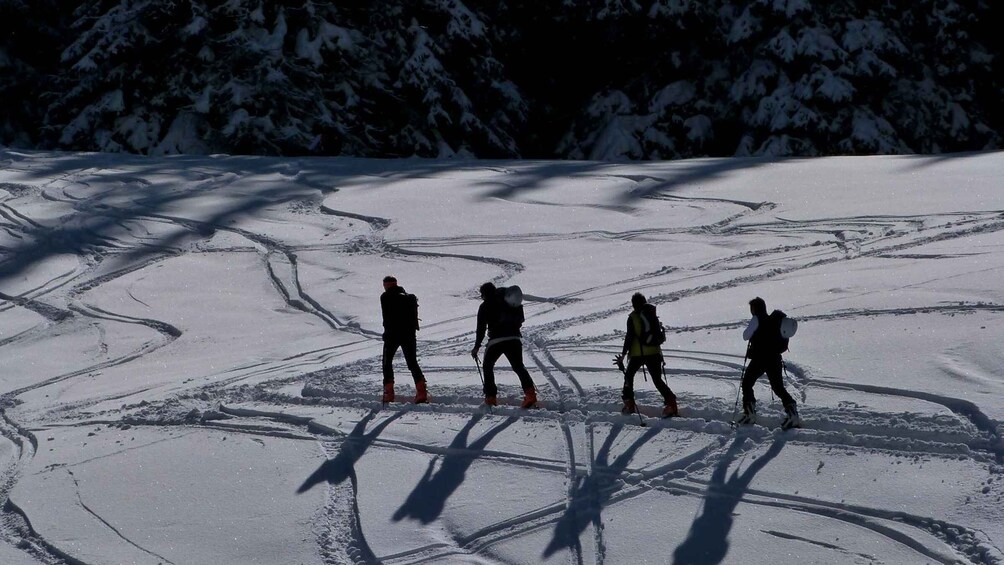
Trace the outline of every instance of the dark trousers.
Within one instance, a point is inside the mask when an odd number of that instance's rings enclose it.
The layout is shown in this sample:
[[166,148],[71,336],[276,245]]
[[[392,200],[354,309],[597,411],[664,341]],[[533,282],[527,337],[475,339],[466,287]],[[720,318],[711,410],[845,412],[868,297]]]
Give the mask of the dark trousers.
[[663,357],[660,355],[648,355],[650,356],[630,357],[624,375],[624,385],[622,393],[622,399],[627,400],[634,400],[634,377],[639,368],[643,365],[647,368],[652,377],[653,382],[665,401],[677,398],[671,390],[662,377],[662,369]]
[[484,357],[484,393],[486,397],[498,396],[494,373],[494,365],[503,354],[508,360],[513,370],[517,375],[524,391],[534,390],[535,386],[524,364],[522,354],[522,344],[520,340],[509,340],[487,346]]
[[424,381],[425,379],[417,360],[417,341],[414,335],[406,336],[385,336],[383,350],[383,380],[384,384],[390,383],[394,382],[393,360],[397,350],[400,346],[408,368],[411,372],[413,378],[416,383]]
[[780,355],[766,359],[751,359],[744,373],[741,383],[743,402],[744,406],[756,401],[753,388],[757,380],[766,372],[771,387],[774,393],[782,402],[783,406],[787,407],[797,404],[785,388],[782,376],[782,360]]

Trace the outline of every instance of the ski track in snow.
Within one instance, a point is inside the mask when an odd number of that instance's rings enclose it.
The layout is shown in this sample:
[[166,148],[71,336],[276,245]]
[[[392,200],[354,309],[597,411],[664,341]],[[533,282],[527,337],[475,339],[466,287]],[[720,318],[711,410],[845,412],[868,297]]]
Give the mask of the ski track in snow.
[[[618,334],[571,340],[558,335],[568,328],[610,318],[620,321],[624,309],[601,309],[585,315],[560,316],[565,306],[603,294],[623,294],[643,287],[652,277],[672,278],[675,268],[664,269],[550,298],[527,296],[550,304],[552,322],[537,324],[530,318],[525,329],[528,366],[541,387],[542,409],[527,411],[504,405],[484,415],[478,385],[437,390],[433,405],[382,407],[375,399],[376,384],[324,387],[334,374],[380,374],[378,356],[340,365],[338,348],[301,352],[282,360],[230,368],[219,381],[185,392],[185,398],[211,397],[221,408],[223,421],[153,418],[157,405],[105,419],[145,426],[219,426],[239,433],[314,440],[327,452],[329,464],[303,485],[327,483],[327,504],[314,525],[320,554],[329,563],[425,563],[468,554],[491,560],[493,546],[543,531],[550,540],[544,556],[566,550],[575,564],[608,563],[602,511],[652,491],[709,500],[693,525],[727,516],[740,503],[772,507],[858,525],[938,563],[1004,563],[1002,553],[984,533],[934,517],[748,489],[751,478],[790,442],[816,446],[857,446],[911,455],[942,454],[1004,464],[1004,447],[997,423],[972,402],[943,395],[837,381],[788,363],[788,385],[801,401],[813,387],[915,399],[943,406],[958,417],[954,423],[923,416],[802,405],[807,428],[780,433],[758,426],[733,430],[728,424],[734,409],[732,398],[681,398],[684,417],[662,421],[647,407],[647,424],[626,448],[612,455],[612,445],[635,421],[617,414],[618,381],[603,392],[587,388],[576,375],[611,370],[607,367],[564,366],[557,354],[564,351],[610,352]],[[299,277],[297,252],[322,249],[337,257],[360,253],[385,257],[464,260],[498,269],[494,281],[501,284],[527,269],[519,263],[463,250],[497,242],[497,236],[471,235],[385,240],[382,234],[394,221],[320,206],[316,215],[364,221],[372,230],[369,236],[326,247],[286,243],[272,236],[233,226],[228,221],[280,203],[280,193],[263,193],[244,208],[205,219],[186,218],[162,208],[173,200],[221,191],[235,180],[231,174],[208,175],[190,186],[116,204],[113,196],[154,186],[143,178],[121,175],[122,190],[90,195],[88,178],[115,173],[89,169],[67,172],[37,187],[0,185],[13,195],[39,191],[43,200],[72,208],[80,223],[54,229],[0,200],[0,226],[6,234],[37,252],[75,250],[83,259],[76,270],[62,273],[16,296],[1,295],[0,313],[18,306],[33,311],[43,320],[35,327],[0,341],[5,348],[67,324],[125,324],[149,327],[160,337],[130,352],[13,390],[0,397],[0,432],[18,448],[0,475],[0,498],[6,502],[0,524],[0,541],[21,549],[40,563],[55,564],[71,558],[39,537],[8,496],[38,447],[33,434],[8,416],[19,395],[130,362],[168,346],[183,333],[169,322],[121,314],[86,303],[82,295],[162,260],[197,251],[191,243],[222,231],[246,239],[261,257],[262,270],[284,303],[379,351],[379,333],[366,329],[314,299]],[[594,238],[625,241],[686,235],[737,239],[770,234],[786,244],[739,252],[700,266],[698,271],[729,276],[649,296],[654,303],[665,303],[780,277],[836,261],[911,256],[903,252],[937,242],[1004,230],[1004,211],[952,212],[922,216],[856,216],[794,221],[768,217],[778,204],[660,194],[650,181],[665,185],[665,179],[637,179],[641,198],[741,210],[713,223],[679,228],[514,234],[509,241],[528,243]],[[475,459],[564,473],[567,491],[563,500],[546,502],[528,514],[510,517],[467,534],[399,554],[378,555],[368,542],[360,513],[354,464],[370,449],[407,450],[426,454],[460,477]],[[480,435],[467,438],[468,426],[448,449],[380,437],[382,432],[405,414],[420,420],[450,413],[493,424]],[[565,460],[519,456],[486,449],[491,438],[519,419],[557,425],[565,441]],[[859,309],[804,316],[801,321],[826,321],[870,317],[1004,311],[1004,304],[964,303],[881,309]],[[705,434],[713,439],[707,446],[675,459],[632,467],[635,452],[654,437],[670,433]],[[690,359],[720,366],[721,370],[670,371],[675,376],[736,381],[736,359],[716,353],[667,350],[667,359]],[[369,410],[348,434],[285,412],[311,406]],[[59,406],[45,425],[93,426],[95,419],[76,420],[87,407],[115,397]],[[421,342],[420,353],[467,355],[468,332]],[[840,551],[850,558],[877,562],[881,557],[855,551],[852,543],[837,545],[769,529],[765,534]],[[677,333],[742,328],[743,321],[668,329]],[[143,235],[142,222],[159,222],[175,231],[165,238]],[[726,476],[732,462],[761,453],[743,473]],[[675,558],[685,563],[693,544],[708,538],[695,536],[679,545]],[[652,404],[654,393],[644,381],[636,383],[640,401]],[[274,391],[293,384],[303,384],[299,397]],[[257,401],[274,407],[256,412],[239,406]],[[14,249],[14,266],[34,261]],[[470,369],[428,366],[427,373]],[[401,517],[417,518],[405,500]],[[499,386],[511,385],[503,363]],[[111,258],[121,261],[113,271],[102,268]],[[268,379],[285,371],[301,376]],[[136,546],[166,563],[170,560]]]

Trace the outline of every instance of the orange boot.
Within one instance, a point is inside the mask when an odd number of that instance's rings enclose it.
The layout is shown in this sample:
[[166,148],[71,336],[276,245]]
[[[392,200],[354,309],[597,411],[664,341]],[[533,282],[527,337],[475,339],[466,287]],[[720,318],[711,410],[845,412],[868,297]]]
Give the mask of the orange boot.
[[665,399],[665,406],[662,415],[664,418],[678,416],[679,413],[675,396]]
[[537,402],[537,398],[535,389],[528,389],[523,392],[525,392],[525,396],[520,408],[527,409],[531,408],[535,406]]
[[394,382],[389,382],[384,384],[383,396],[382,397],[382,402],[386,404],[394,401],[395,396],[394,389]]
[[416,383],[416,389],[415,404],[428,403],[428,397],[426,383],[424,380]]
[[622,414],[632,414],[637,412],[637,408],[635,400],[631,399],[623,399],[623,403]]

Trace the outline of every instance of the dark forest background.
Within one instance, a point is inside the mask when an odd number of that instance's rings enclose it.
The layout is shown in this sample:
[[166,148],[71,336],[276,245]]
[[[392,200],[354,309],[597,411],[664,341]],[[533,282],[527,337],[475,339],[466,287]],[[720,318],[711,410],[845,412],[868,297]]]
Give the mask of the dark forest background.
[[0,143],[12,147],[162,154],[191,153],[573,159],[669,159],[710,156],[940,153],[1000,149],[1003,113],[999,30],[1002,2],[957,0],[868,1],[740,0],[509,0],[264,1],[120,0],[57,1],[0,0]]

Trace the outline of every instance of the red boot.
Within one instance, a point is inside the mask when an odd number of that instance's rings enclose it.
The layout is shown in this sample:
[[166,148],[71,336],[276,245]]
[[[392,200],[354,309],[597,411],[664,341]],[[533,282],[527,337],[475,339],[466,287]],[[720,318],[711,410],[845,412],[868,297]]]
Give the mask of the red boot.
[[485,399],[485,405],[492,406],[497,406],[497,397],[495,396],[486,396]]
[[632,414],[637,412],[637,408],[635,400],[631,399],[623,399],[623,403],[622,414]]
[[537,398],[535,389],[528,389],[523,392],[525,392],[525,396],[520,408],[527,409],[531,408],[535,406],[537,402]]
[[389,382],[384,384],[384,388],[383,392],[382,401],[384,404],[393,402],[395,397],[394,388],[394,382]]
[[678,416],[679,413],[675,396],[665,400],[665,406],[662,415],[664,418]]
[[421,381],[416,383],[416,389],[415,404],[428,403],[428,397],[426,385],[426,381]]

